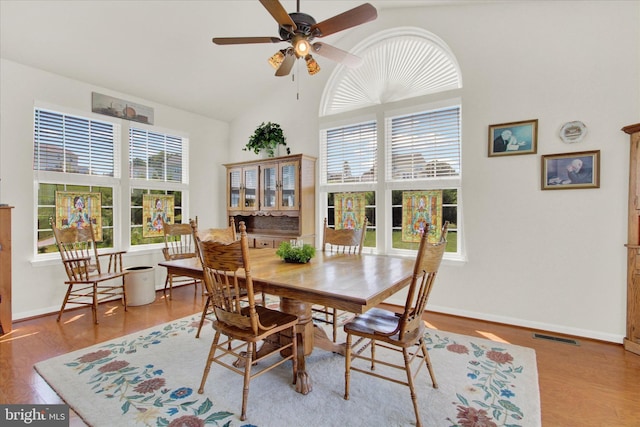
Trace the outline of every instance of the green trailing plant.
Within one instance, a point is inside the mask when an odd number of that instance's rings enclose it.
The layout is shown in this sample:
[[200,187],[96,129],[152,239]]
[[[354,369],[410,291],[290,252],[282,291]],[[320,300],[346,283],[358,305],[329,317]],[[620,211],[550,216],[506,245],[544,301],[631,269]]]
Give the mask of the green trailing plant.
[[279,246],[276,252],[278,256],[287,262],[296,263],[307,263],[311,258],[315,256],[316,248],[309,244],[304,244],[301,246],[294,246],[289,242],[283,241]]
[[243,151],[252,151],[256,154],[258,154],[262,151],[266,152],[269,157],[274,157],[277,149],[279,145],[285,146],[287,154],[290,154],[290,149],[287,145],[283,131],[279,124],[270,122],[264,123],[257,127],[254,133],[250,138]]

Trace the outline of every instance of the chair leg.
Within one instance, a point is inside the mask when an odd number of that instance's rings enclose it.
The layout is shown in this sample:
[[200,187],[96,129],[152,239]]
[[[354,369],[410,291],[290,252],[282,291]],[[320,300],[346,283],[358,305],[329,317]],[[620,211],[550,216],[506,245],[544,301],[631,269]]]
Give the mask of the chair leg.
[[[192,283],[193,283],[194,287],[194,295],[197,295],[198,284],[198,280],[196,279],[194,279]],[[204,295],[204,288],[202,288],[202,295]]]
[[410,393],[413,405],[416,418],[416,427],[422,427],[418,406],[417,397],[414,386],[413,377],[411,370],[411,358],[409,352],[407,348],[403,348],[402,350],[407,378],[408,385],[410,389]]
[[424,360],[430,375],[432,382],[433,388],[438,388],[438,385],[435,376],[427,349],[424,340],[421,340],[420,345],[420,347],[423,353],[423,358]]
[[167,274],[165,281],[164,289],[163,290],[163,294],[166,295],[167,286],[169,286],[169,298],[171,301],[172,297],[172,279],[171,275]]
[[93,287],[92,304],[92,311],[94,324],[98,324],[97,313],[98,304],[97,295],[98,290],[97,288],[97,284],[95,281],[92,286]]
[[337,326],[338,321],[337,316],[337,310],[336,308],[332,308],[332,312],[333,320],[332,324],[333,332],[333,341],[334,343],[337,342],[337,330],[338,324]]
[[345,390],[344,399],[349,401],[350,381],[351,357],[352,335],[349,333],[347,333],[345,348]]
[[200,333],[202,326],[203,326],[207,311],[211,302],[211,296],[208,296],[205,302],[202,313],[198,329],[196,336],[196,338],[199,338]]
[[241,421],[246,421],[246,416],[247,403],[249,392],[249,388],[251,376],[251,368],[253,355],[256,350],[256,344],[253,342],[248,342],[245,357],[245,370],[244,374],[243,395],[241,413],[240,417]]
[[206,381],[211,367],[211,363],[213,362],[218,343],[221,335],[219,331],[216,331],[208,356],[206,363],[198,392],[199,394],[203,394]]
[[292,354],[295,356],[292,358],[293,372],[293,382],[294,386],[297,382],[298,362],[297,352],[298,350],[297,346],[298,344],[298,336],[297,338],[295,327],[293,327],[291,331],[292,341]]
[[69,285],[63,301],[62,305],[56,320],[57,320],[58,323],[60,320],[65,307],[68,301],[72,288],[73,285]]
[[125,281],[125,277],[127,276],[122,276],[122,298],[124,307],[124,311],[128,311],[127,300],[126,290]]
[[375,340],[372,339],[371,342],[371,364],[370,368],[372,371],[375,370]]

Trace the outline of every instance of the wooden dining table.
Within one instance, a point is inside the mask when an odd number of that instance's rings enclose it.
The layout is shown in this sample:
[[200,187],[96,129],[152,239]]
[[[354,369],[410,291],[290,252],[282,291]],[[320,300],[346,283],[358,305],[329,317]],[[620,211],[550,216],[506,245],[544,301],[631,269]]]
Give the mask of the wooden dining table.
[[[295,390],[305,395],[312,390],[312,383],[305,366],[305,356],[311,354],[315,346],[333,352],[344,354],[344,344],[332,343],[323,328],[315,327],[312,320],[312,306],[316,304],[328,306],[353,313],[363,313],[381,303],[386,299],[409,284],[413,270],[415,259],[365,254],[360,255],[319,252],[306,264],[287,263],[280,259],[273,249],[251,249],[249,255],[251,276],[256,290],[280,297],[280,310],[298,316],[299,321],[296,332],[299,341],[298,350],[298,376]],[[202,267],[197,257],[179,260],[163,261],[158,264],[168,269],[166,273],[203,279]],[[239,276],[243,277],[244,272],[238,272]]]

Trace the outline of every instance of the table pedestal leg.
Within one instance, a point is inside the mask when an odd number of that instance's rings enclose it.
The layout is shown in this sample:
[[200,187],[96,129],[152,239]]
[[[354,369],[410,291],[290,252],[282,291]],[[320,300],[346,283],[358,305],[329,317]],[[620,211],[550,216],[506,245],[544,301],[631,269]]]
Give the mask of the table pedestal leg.
[[298,341],[298,355],[297,359],[298,365],[298,370],[296,384],[296,391],[303,394],[308,394],[312,389],[312,382],[310,376],[306,370],[305,355],[309,355],[313,351],[314,339],[311,304],[301,301],[282,297],[280,300],[280,310],[284,312],[298,316],[298,324],[296,328],[296,334]]
[[319,326],[315,325],[314,332],[314,346],[318,348],[345,356],[345,343],[338,344],[333,342],[328,336],[325,330]]
[[[296,391],[305,395],[312,391],[312,381],[306,369],[306,365],[305,356],[310,355],[315,346],[334,353],[345,354],[345,345],[333,343],[328,337],[325,330],[313,324],[312,319],[312,304],[302,301],[281,297],[280,300],[280,311],[298,316],[298,324],[296,328],[296,335],[298,342],[298,355],[297,359],[298,365],[298,370],[296,382]],[[273,350],[274,346],[265,342],[258,352],[258,355],[266,353]],[[280,340],[288,340],[291,338],[281,335]],[[289,348],[283,352],[283,357],[289,354],[284,354]]]

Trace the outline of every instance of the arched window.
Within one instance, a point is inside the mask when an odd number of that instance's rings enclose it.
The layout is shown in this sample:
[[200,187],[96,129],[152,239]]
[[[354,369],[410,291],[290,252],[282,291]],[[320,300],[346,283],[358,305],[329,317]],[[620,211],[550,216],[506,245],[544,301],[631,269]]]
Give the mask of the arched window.
[[462,87],[462,81],[456,60],[444,42],[431,33],[419,28],[397,28],[381,32],[364,41],[351,51],[362,59],[362,65],[352,70],[341,65],[335,69],[323,93],[320,110],[320,116],[327,116],[361,108],[384,104],[460,88]]
[[320,218],[327,217],[331,226],[340,228],[345,201],[350,201],[350,209],[356,209],[355,216],[359,219],[367,217],[369,224],[365,245],[368,250],[380,253],[400,253],[415,250],[421,234],[428,231],[434,239],[439,237],[440,224],[450,221],[447,258],[462,258],[460,197],[461,193],[461,95],[462,81],[458,65],[453,54],[443,41],[424,29],[404,27],[380,32],[358,44],[351,52],[362,58],[362,65],[354,69],[338,66],[330,77],[323,93],[320,109]]

